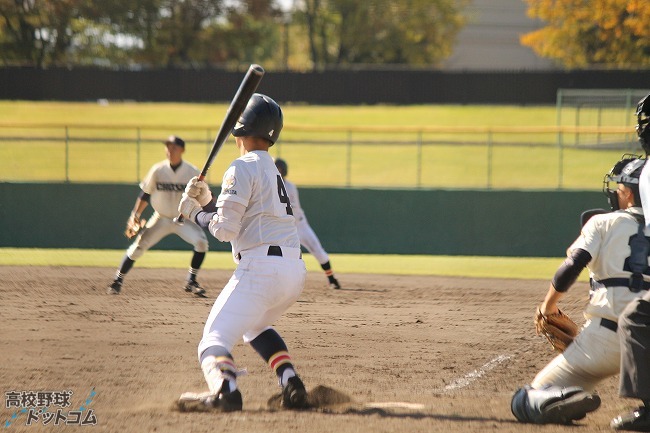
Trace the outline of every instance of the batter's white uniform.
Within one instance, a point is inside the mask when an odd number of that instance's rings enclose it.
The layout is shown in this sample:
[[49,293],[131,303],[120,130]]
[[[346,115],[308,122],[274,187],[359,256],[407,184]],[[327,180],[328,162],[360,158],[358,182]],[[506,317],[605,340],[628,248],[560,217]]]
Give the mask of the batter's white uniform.
[[176,223],[172,220],[178,215],[178,206],[186,185],[191,178],[199,174],[198,168],[184,161],[175,171],[171,167],[169,160],[164,160],[154,165],[140,184],[142,191],[150,195],[150,204],[154,210],[152,217],[148,220],[145,231],[137,237],[133,244],[127,250],[128,257],[134,261],[141,257],[144,253],[166,236],[173,233],[194,246],[194,250],[199,253],[208,251],[208,241],[203,229],[193,222],[187,221],[181,225]]
[[[248,343],[270,327],[298,298],[303,289],[306,276],[306,268],[301,256],[298,235],[284,183],[269,153],[265,151],[251,151],[234,161],[224,175],[221,192],[217,199],[217,207],[230,209],[235,208],[243,210],[243,215],[237,212],[219,211],[225,213],[214,217],[209,226],[210,231],[218,240],[231,240],[233,257],[238,266],[229,281],[215,301],[204,328],[203,336],[198,348],[199,357],[204,350],[212,346],[221,346],[230,351],[241,337]],[[281,250],[282,256],[269,255],[269,246],[274,251]]]
[[298,189],[293,183],[285,179],[283,180],[290,200],[296,222],[299,237],[301,245],[305,247],[316,259],[321,265],[328,262],[329,258],[327,253],[322,246],[316,234],[309,224],[305,214],[300,203]]
[[[538,388],[546,384],[562,386],[579,386],[591,392],[599,381],[619,373],[620,357],[620,349],[618,337],[616,332],[601,325],[601,319],[607,319],[617,323],[618,317],[630,301],[643,295],[645,291],[634,293],[626,286],[604,287],[596,283],[590,292],[590,299],[584,313],[587,322],[572,344],[567,347],[566,351],[554,358],[535,378],[531,386]],[[625,264],[631,253],[629,244],[630,238],[638,233],[638,222],[630,213],[641,214],[642,210],[639,206],[624,210],[594,216],[583,226],[581,234],[569,248],[568,253],[578,248],[588,251],[592,258],[588,266],[592,280],[596,282],[613,278],[629,279],[632,274],[630,270],[626,270]],[[650,231],[646,227],[645,232],[646,237],[650,235]],[[644,275],[645,281],[650,281],[650,276]]]

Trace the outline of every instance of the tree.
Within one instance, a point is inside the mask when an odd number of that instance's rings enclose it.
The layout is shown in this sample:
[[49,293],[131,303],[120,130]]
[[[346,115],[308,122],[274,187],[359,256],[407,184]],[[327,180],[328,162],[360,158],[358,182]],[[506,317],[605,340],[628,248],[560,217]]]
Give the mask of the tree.
[[392,0],[373,0],[369,1],[345,0],[304,0],[298,17],[307,27],[310,43],[311,58],[315,67],[330,63],[331,58],[335,64],[387,64],[436,65],[450,55],[454,40],[465,20],[461,13],[466,2],[450,0],[403,0],[399,2]]
[[650,66],[650,3],[646,0],[526,0],[528,4],[528,15],[533,18],[538,18],[549,23],[545,27],[522,36],[521,43],[530,47],[541,56],[556,59],[565,66],[571,68],[580,68],[595,66],[631,69]]

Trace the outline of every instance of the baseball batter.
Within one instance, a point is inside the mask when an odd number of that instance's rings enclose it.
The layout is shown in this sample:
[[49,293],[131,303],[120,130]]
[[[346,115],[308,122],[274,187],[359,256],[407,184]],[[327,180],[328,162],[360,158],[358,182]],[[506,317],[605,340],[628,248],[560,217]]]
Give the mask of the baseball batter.
[[178,210],[188,218],[209,229],[210,233],[220,241],[231,242],[233,258],[238,267],[216,300],[208,317],[198,349],[199,360],[209,391],[204,393],[184,393],[176,403],[181,411],[242,411],[242,396],[237,385],[238,372],[231,352],[233,347],[240,338],[250,344],[276,374],[282,390],[282,403],[285,408],[298,409],[307,407],[307,393],[303,383],[297,374],[285,342],[272,325],[299,297],[303,289],[306,276],[306,268],[301,256],[300,244],[290,201],[285,186],[268,150],[277,140],[283,125],[282,110],[273,99],[261,94],[253,94],[232,132],[241,156],[230,165],[223,178],[221,192],[215,202],[207,185],[195,177],[189,182]]
[[[194,250],[184,290],[201,297],[205,297],[205,291],[197,281],[197,274],[208,250],[208,241],[203,229],[193,222],[180,225],[172,221],[178,214],[178,206],[187,182],[199,173],[198,168],[182,160],[182,155],[185,149],[185,143],[181,138],[172,135],[165,142],[167,159],[154,165],[140,184],[141,190],[127,223],[127,236],[137,236],[134,242],[127,250],[113,281],[108,288],[108,294],[120,294],[124,278],[136,261],[148,250],[169,234],[175,234],[193,246]],[[145,227],[141,227],[141,214],[150,203],[154,211]]]
[[290,200],[296,222],[301,245],[316,258],[324,271],[329,283],[331,289],[340,289],[341,287],[334,275],[327,252],[323,248],[319,239],[310,225],[302,208],[300,203],[298,189],[296,185],[286,179],[288,172],[288,165],[283,159],[277,158],[275,164],[283,178],[287,193]]
[[[521,388],[514,394],[511,406],[513,413],[520,422],[548,423],[564,423],[583,418],[587,413],[597,409],[600,404],[600,397],[592,392],[599,381],[619,373],[620,353],[617,331],[617,321],[620,314],[629,303],[643,294],[650,286],[650,276],[642,274],[648,266],[648,254],[646,236],[650,235],[650,230],[645,227],[639,192],[639,178],[646,160],[626,154],[614,167],[607,176],[604,190],[614,212],[592,216],[585,224],[580,235],[567,250],[567,258],[556,272],[540,310],[545,316],[558,312],[558,303],[564,293],[571,287],[585,267],[589,268],[592,284],[589,303],[584,313],[586,323],[574,341],[559,355],[537,374],[531,385]],[[610,183],[617,183],[617,190],[610,189]]]
[[[619,392],[621,396],[642,400],[642,405],[627,413],[622,414],[614,418],[611,422],[611,427],[617,430],[650,432],[650,364],[650,291],[645,291],[643,296],[634,300],[628,305],[619,318],[618,325],[618,330],[621,353],[620,381]],[[637,124],[636,129],[639,141],[647,156],[650,152],[650,95],[646,95],[638,104],[636,113],[637,117]],[[644,216],[647,230],[650,225],[650,164],[646,164],[642,170],[639,187]]]

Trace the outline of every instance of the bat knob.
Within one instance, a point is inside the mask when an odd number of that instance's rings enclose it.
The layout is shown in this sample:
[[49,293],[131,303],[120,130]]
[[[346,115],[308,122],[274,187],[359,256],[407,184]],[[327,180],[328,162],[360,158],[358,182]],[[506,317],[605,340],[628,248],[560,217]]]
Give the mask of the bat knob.
[[184,219],[183,215],[179,215],[173,219],[173,222],[179,225],[183,225],[184,223]]
[[258,75],[262,75],[266,72],[265,71],[262,66],[261,66],[258,64],[251,64],[250,68],[249,69],[253,71]]

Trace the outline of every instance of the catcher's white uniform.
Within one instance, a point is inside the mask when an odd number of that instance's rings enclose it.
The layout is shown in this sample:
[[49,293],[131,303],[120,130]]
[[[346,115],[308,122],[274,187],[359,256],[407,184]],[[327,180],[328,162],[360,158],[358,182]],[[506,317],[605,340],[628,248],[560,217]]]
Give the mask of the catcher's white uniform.
[[329,261],[329,256],[322,246],[319,239],[310,225],[300,203],[298,189],[295,184],[283,178],[288,197],[289,197],[295,219],[301,245],[305,247],[307,251],[313,255],[320,264],[323,264]]
[[167,235],[174,233],[193,246],[195,251],[200,253],[208,251],[208,240],[203,230],[196,224],[190,221],[181,225],[174,223],[173,219],[178,215],[178,206],[187,183],[191,178],[198,175],[199,171],[195,166],[184,161],[175,171],[172,168],[168,159],[154,164],[140,184],[142,191],[150,195],[150,203],[155,212],[147,223],[144,231],[127,250],[128,257],[135,261]]
[[[630,301],[644,294],[644,291],[634,293],[628,286],[603,284],[599,282],[615,279],[629,279],[632,273],[627,264],[631,251],[629,244],[630,238],[637,234],[639,225],[631,213],[642,214],[641,207],[632,207],[625,211],[619,211],[593,216],[584,226],[580,235],[568,249],[568,254],[578,248],[585,250],[590,253],[592,259],[588,265],[590,276],[593,282],[589,302],[584,313],[587,322],[572,344],[565,351],[554,359],[535,377],[532,386],[536,389],[548,384],[564,387],[579,386],[588,391],[592,391],[598,382],[619,372],[620,358],[619,342],[615,328],[618,317]],[[650,237],[650,229],[645,228],[645,235]],[[650,281],[650,276],[644,275],[644,281]]]
[[230,350],[241,337],[248,343],[270,327],[298,298],[303,289],[306,276],[306,268],[301,256],[299,238],[284,184],[271,156],[265,151],[253,151],[245,154],[233,162],[224,175],[221,192],[216,203],[220,211],[209,224],[209,231],[219,240],[231,242],[233,257],[238,266],[214,304],[205,325],[203,336],[198,348],[199,358],[203,351],[212,346],[221,346]]

